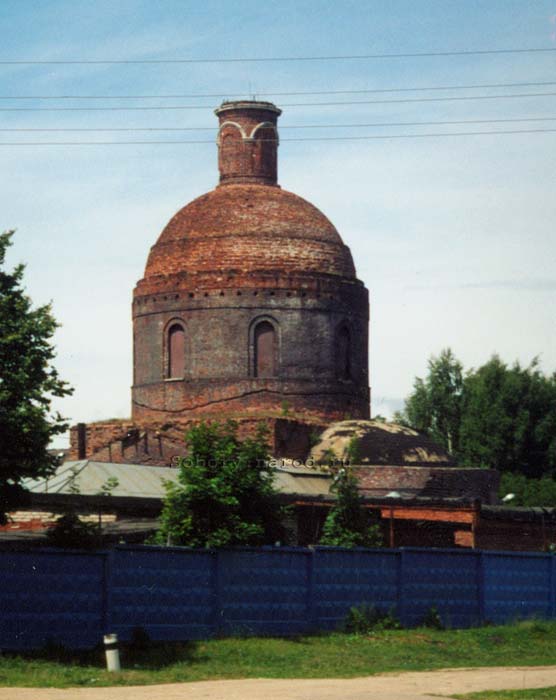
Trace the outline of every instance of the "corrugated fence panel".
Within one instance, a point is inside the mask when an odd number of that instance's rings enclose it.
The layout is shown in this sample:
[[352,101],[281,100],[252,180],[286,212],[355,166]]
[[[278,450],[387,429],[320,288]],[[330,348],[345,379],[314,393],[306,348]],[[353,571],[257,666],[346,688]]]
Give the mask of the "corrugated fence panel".
[[484,552],[484,574],[485,620],[495,623],[501,623],[528,617],[538,617],[547,618],[551,616],[551,572],[553,555],[525,553]]
[[546,554],[420,549],[386,550],[345,549],[249,548],[217,551],[151,547],[123,547],[107,552],[90,553],[58,550],[0,551],[0,649],[33,649],[52,641],[73,648],[93,647],[101,641],[104,632],[117,632],[124,641],[130,638],[134,628],[143,628],[152,639],[169,640],[206,639],[216,634],[291,635],[340,627],[353,606],[372,605],[386,612],[395,611],[405,626],[419,625],[433,606],[438,610],[445,624],[452,627],[465,627],[486,620],[497,624],[525,617],[554,618],[556,614],[556,557]]
[[138,547],[134,548],[117,549],[110,555],[109,574],[110,598],[110,628],[120,635],[122,639],[129,639],[134,628],[143,628],[153,640],[167,640],[201,639],[212,636],[214,613],[214,553],[204,551],[173,548]]
[[437,609],[444,624],[451,627],[467,627],[478,623],[480,619],[480,605],[478,583],[478,573],[479,560],[476,552],[451,550],[402,550],[402,588],[400,592],[400,598],[402,602],[401,620],[404,625],[411,626],[419,625],[432,607]]
[[363,605],[372,605],[386,612],[396,612],[399,569],[398,566],[399,552],[392,550],[339,550],[323,548],[317,548],[315,552],[314,573],[314,612],[318,628],[328,630],[335,629],[342,625],[351,607]]
[[47,643],[62,644],[70,648],[86,648],[94,646],[102,640],[105,601],[103,597],[104,555],[42,550],[30,552],[12,551],[1,552],[0,647],[17,650],[43,647]]
[[308,631],[309,626],[309,606],[308,585],[310,573],[311,554],[309,550],[284,548],[262,549],[226,551],[218,552],[218,574],[217,593],[220,609],[219,632],[227,634],[280,635],[293,635]]

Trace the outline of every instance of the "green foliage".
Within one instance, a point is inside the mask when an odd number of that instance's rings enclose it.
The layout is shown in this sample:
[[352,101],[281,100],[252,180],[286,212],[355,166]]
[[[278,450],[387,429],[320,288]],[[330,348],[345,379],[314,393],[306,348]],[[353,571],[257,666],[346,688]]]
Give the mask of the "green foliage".
[[237,545],[262,545],[284,540],[286,535],[282,522],[286,510],[281,507],[273,483],[274,469],[270,466],[265,427],[262,423],[256,437],[240,441],[237,436],[237,424],[229,420],[225,425],[214,423],[195,426],[186,435],[188,457],[181,460],[179,467],[179,484],[166,484],[167,494],[161,516],[161,527],[155,538],[155,543],[203,547],[219,547]]
[[[434,669],[513,666],[545,666],[553,664],[556,641],[556,622],[547,622],[541,632],[537,623],[519,623],[511,625],[437,631],[433,629],[384,630],[377,634],[347,634],[343,632],[291,638],[277,637],[218,638],[195,642],[151,642],[141,634],[137,643],[123,643],[121,653],[123,673],[108,673],[102,649],[73,651],[56,649],[11,653],[5,650],[0,656],[0,675],[4,697],[10,694],[4,687],[64,687],[133,686],[210,680],[259,678],[343,678],[368,676],[384,672],[429,671]],[[536,697],[535,691],[523,691],[522,700]],[[295,697],[297,682],[292,681],[290,697]],[[68,692],[59,696],[75,697],[81,694]],[[105,697],[116,697],[117,693],[104,692]],[[23,694],[14,691],[10,697],[17,698]]]
[[556,470],[556,375],[547,378],[540,372],[536,359],[525,369],[517,363],[510,368],[495,355],[491,360],[466,377],[464,412],[461,427],[462,439],[461,452],[464,463],[476,466],[486,466],[503,471],[519,472],[530,477],[537,477]]
[[96,495],[105,496],[111,496],[113,490],[119,486],[119,481],[117,477],[111,476],[102,484],[99,490]]
[[450,350],[443,350],[438,359],[433,356],[429,361],[429,373],[425,379],[416,378],[412,394],[406,399],[404,411],[396,416],[396,420],[425,433],[457,456],[464,466],[492,468],[505,472],[513,472],[535,477],[556,473],[556,374],[547,377],[540,371],[536,359],[526,368],[517,363],[510,368],[495,355],[481,367],[462,374],[462,366]]
[[336,493],[336,500],[329,513],[324,524],[322,537],[319,543],[323,545],[345,547],[378,547],[382,545],[382,536],[380,528],[369,509],[363,509],[357,486],[357,480],[349,468],[341,466],[336,475],[331,490]]
[[67,430],[67,425],[59,414],[51,412],[52,397],[62,397],[73,393],[68,384],[60,379],[56,370],[51,364],[55,354],[51,341],[57,327],[49,304],[32,309],[32,303],[22,287],[24,266],[19,264],[11,272],[4,269],[7,249],[11,244],[12,232],[0,234],[0,424],[2,428],[0,432],[0,522],[5,522],[5,513],[25,501],[25,493],[21,482],[26,478],[36,478],[49,475],[57,465],[56,457],[49,454],[47,448],[53,437]]
[[91,549],[99,545],[99,531],[96,525],[92,523],[82,522],[75,512],[65,512],[47,532],[47,538],[50,545],[54,547],[84,549]]
[[314,429],[310,431],[309,440],[309,444],[311,448],[317,445],[320,441],[320,435],[321,435],[320,431]]
[[281,415],[285,417],[289,416],[290,414],[290,405],[288,401],[284,399],[281,403]]
[[455,357],[450,349],[441,350],[439,357],[430,357],[428,364],[428,374],[426,379],[416,378],[413,392],[406,401],[404,412],[396,417],[402,422],[428,435],[450,452],[457,451],[459,447],[459,434],[461,418],[463,384],[462,365]]
[[346,449],[346,460],[349,464],[356,465],[361,463],[361,451],[360,440],[357,436],[353,436],[350,440]]
[[424,617],[421,623],[422,626],[432,629],[441,630],[445,629],[444,623],[442,621],[440,614],[435,606],[432,606],[427,612]]
[[339,461],[333,449],[327,448],[324,452],[322,458],[322,463],[329,466],[333,466],[335,464]]
[[344,630],[349,633],[363,635],[379,631],[397,629],[402,629],[401,623],[391,611],[385,611],[372,605],[363,604],[363,605],[351,607],[344,623]]
[[556,507],[556,481],[553,477],[545,476],[538,479],[528,478],[522,474],[510,473],[503,473],[500,480],[499,495],[502,498],[508,494],[514,494],[515,496],[509,503],[510,506],[544,507]]

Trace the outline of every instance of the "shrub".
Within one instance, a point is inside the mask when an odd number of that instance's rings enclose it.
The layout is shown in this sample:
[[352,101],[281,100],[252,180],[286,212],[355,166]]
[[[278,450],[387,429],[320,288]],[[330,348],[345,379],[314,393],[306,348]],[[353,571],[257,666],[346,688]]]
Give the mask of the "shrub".
[[352,607],[349,612],[344,623],[344,628],[346,632],[357,634],[367,634],[371,632],[396,629],[401,629],[401,623],[391,611],[386,611],[372,605],[365,604]]
[[445,626],[441,618],[440,614],[438,610],[435,606],[432,606],[427,612],[424,617],[421,624],[425,627],[440,630],[445,629]]

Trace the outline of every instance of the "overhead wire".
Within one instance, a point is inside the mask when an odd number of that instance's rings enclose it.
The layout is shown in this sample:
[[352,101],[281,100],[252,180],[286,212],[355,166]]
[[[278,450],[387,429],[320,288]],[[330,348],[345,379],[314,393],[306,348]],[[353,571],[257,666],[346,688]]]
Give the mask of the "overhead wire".
[[0,65],[10,66],[15,65],[149,65],[182,64],[244,63],[336,61],[369,60],[382,59],[423,58],[494,55],[521,54],[538,54],[556,52],[556,47],[534,47],[530,48],[476,49],[444,51],[357,54],[347,55],[328,55],[260,57],[198,58],[154,59],[6,59],[0,60]]
[[[273,91],[248,93],[256,97],[312,96],[327,95],[393,93],[480,89],[499,89],[513,87],[530,87],[556,85],[556,81],[538,81],[534,82],[489,83],[477,84],[409,87],[331,90],[311,91],[295,91],[281,92]],[[147,95],[66,95],[0,95],[0,100],[89,100],[104,99],[108,100],[119,99],[123,100],[156,99],[186,99],[209,98],[221,98],[231,95],[247,95],[247,92],[238,90],[215,93],[198,93]]]
[[[556,96],[556,92],[548,92],[546,93],[516,93],[501,95],[483,95],[416,98],[410,98],[387,100],[349,101],[312,102],[292,103],[283,103],[281,107],[313,107],[346,106],[378,104],[391,104],[414,103],[460,101],[507,99],[512,98],[549,97]],[[61,112],[84,111],[160,111],[212,109],[212,105],[164,105],[160,106],[132,106],[98,107],[91,106],[81,107],[0,107],[0,112]]]
[[[442,137],[485,136],[543,133],[556,133],[556,129],[526,129],[520,130],[473,131],[469,132],[446,132],[378,135],[326,137],[311,137],[287,138],[281,140],[286,142],[315,141],[340,141],[385,140]],[[213,140],[168,140],[164,141],[90,141],[64,142],[60,141],[48,142],[0,142],[0,147],[35,146],[110,146],[133,145],[175,145],[198,144],[214,144]],[[273,139],[261,139],[261,141],[276,141]]]
[[[376,122],[353,124],[318,124],[296,125],[280,125],[280,131],[287,129],[317,129],[356,128],[398,127],[407,126],[429,126],[475,124],[516,123],[531,122],[556,121],[556,116],[548,116],[544,117],[533,117],[511,118],[426,121],[384,122]],[[73,128],[61,127],[0,127],[0,132],[52,132],[56,133],[71,132],[171,132],[194,131],[217,131],[217,127],[213,126],[207,127],[184,127],[77,127]]]

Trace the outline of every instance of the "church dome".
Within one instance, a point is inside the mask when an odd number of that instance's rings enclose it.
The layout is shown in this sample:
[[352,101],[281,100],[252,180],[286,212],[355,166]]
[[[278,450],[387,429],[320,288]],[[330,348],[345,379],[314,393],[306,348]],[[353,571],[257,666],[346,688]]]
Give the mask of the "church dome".
[[356,276],[352,256],[333,224],[314,205],[278,186],[278,107],[268,102],[236,101],[223,103],[215,110],[219,121],[217,138],[219,182],[216,188],[186,205],[173,216],[151,249],[143,278],[135,285],[133,306],[134,348],[133,419],[139,423],[189,420],[204,415],[281,415],[284,410],[310,417],[338,420],[347,414],[361,418],[369,416],[368,353],[369,292]]
[[145,270],[145,278],[161,275],[166,276],[178,273],[195,274],[202,272],[233,270],[242,273],[275,272],[287,273],[316,273],[354,279],[355,271],[351,254],[333,225],[316,207],[300,197],[275,186],[251,183],[230,183],[218,187],[214,190],[197,198],[177,212],[164,229],[150,253]]
[[349,457],[350,445],[356,444],[357,465],[370,466],[438,467],[455,465],[453,458],[439,445],[429,438],[407,426],[375,420],[347,420],[331,424],[321,435],[319,441],[311,450],[311,458],[316,462],[323,462],[334,455],[335,460],[343,460]]

